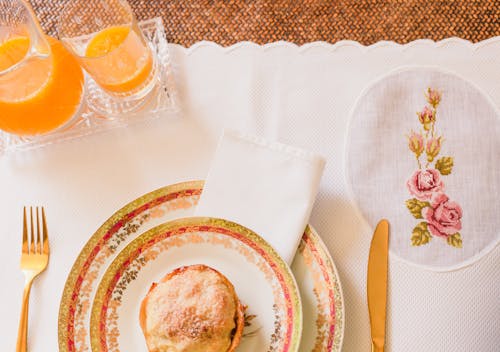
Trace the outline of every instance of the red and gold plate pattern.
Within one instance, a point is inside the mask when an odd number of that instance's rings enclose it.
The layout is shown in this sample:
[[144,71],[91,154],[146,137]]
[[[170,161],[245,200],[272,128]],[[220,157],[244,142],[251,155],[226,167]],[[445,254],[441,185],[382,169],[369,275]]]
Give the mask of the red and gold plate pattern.
[[298,290],[291,270],[269,244],[259,236],[243,226],[222,219],[190,217],[171,221],[154,228],[136,238],[119,254],[106,271],[99,285],[93,304],[91,316],[91,343],[92,351],[107,352],[117,352],[127,350],[142,350],[146,344],[138,326],[139,307],[152,282],[156,282],[168,272],[183,265],[203,264],[211,266],[226,276],[234,285],[239,298],[247,308],[246,314],[253,317],[250,325],[245,328],[242,341],[237,351],[297,352],[299,347],[302,327],[302,307]]
[[[197,203],[203,187],[203,181],[193,181],[168,186],[147,194],[133,201],[118,211],[102,225],[90,239],[81,252],[70,271],[65,287],[59,313],[59,348],[61,352],[70,351],[91,351],[91,346],[91,309],[100,283],[105,275],[106,269],[113,263],[118,263],[117,255],[139,235],[170,220],[191,216]],[[340,283],[334,264],[325,246],[313,228],[308,226],[305,232],[291,267],[299,288],[304,313],[302,338],[298,350],[315,352],[328,351],[340,351],[342,342],[344,325],[344,309]],[[129,285],[142,285],[136,280],[126,280],[136,275],[135,269],[123,268],[122,276],[116,284],[121,285],[128,290]],[[126,305],[117,306],[119,289],[110,296],[108,312],[125,310],[134,308]],[[194,234],[186,234],[171,242],[173,238],[163,243],[170,243],[173,248],[182,249],[181,243],[193,235],[198,243],[200,239]],[[274,305],[272,315],[276,321],[281,318],[279,305]],[[249,337],[260,321],[256,320],[245,332]],[[280,325],[281,329],[277,332],[273,330],[274,341],[280,339],[284,328]],[[111,346],[119,341],[119,336],[110,336]],[[252,338],[248,337],[243,343],[252,343]],[[150,252],[149,256],[154,256],[155,249]],[[208,244],[199,243],[200,247]],[[214,233],[218,236],[226,236]]]

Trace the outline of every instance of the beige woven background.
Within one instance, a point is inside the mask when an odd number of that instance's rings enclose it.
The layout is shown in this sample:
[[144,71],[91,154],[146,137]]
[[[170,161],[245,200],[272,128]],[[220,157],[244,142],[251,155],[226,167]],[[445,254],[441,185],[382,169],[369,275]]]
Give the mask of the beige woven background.
[[[313,41],[335,42],[344,39],[355,40],[367,45],[382,40],[389,40],[404,43],[421,38],[437,40],[455,36],[475,42],[500,35],[500,0],[388,0],[348,0],[344,1],[310,0],[225,0],[128,0],[140,20],[162,15],[167,32],[167,39],[171,42],[187,46],[201,40],[213,41],[226,46],[241,41],[252,41],[261,44],[280,40],[284,40],[300,44]],[[60,8],[67,0],[30,0],[48,34],[56,34],[55,25]]]

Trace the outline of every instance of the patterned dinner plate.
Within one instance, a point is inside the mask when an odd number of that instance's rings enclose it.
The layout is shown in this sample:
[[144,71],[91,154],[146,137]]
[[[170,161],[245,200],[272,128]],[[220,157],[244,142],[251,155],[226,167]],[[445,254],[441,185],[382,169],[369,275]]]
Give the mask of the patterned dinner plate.
[[177,268],[188,265],[203,264],[215,269],[227,277],[234,286],[240,300],[246,308],[247,322],[238,351],[298,352],[302,328],[302,309],[299,293],[291,270],[272,247],[258,235],[243,226],[222,219],[193,217],[175,220],[158,226],[139,236],[120,252],[105,273],[99,285],[94,301],[91,316],[91,343],[92,351],[99,352],[139,351],[147,349],[138,321],[140,306],[152,283],[160,281],[163,276]]
[[[90,339],[90,323],[91,307],[99,284],[106,270],[120,252],[139,235],[159,225],[171,220],[191,216],[202,192],[203,181],[193,181],[168,186],[149,193],[133,201],[116,212],[100,227],[83,248],[72,268],[66,282],[60,306],[58,327],[60,352],[85,352],[91,350]],[[303,331],[299,351],[304,352],[336,352],[341,350],[344,327],[344,306],[339,278],[332,260],[325,245],[312,227],[308,226],[305,231],[291,267],[300,292],[303,309]]]

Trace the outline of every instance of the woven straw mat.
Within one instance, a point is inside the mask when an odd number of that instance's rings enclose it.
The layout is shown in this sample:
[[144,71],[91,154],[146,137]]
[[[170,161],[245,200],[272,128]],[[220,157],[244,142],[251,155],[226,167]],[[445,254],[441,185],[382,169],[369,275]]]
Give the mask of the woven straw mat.
[[[192,0],[128,0],[139,20],[159,16],[163,18],[169,42],[190,46],[196,42],[203,40],[213,41],[225,46],[241,41],[251,41],[261,44],[283,40],[301,44],[314,41],[324,41],[332,43],[345,39],[354,40],[366,45],[382,40],[388,40],[404,43],[421,38],[439,40],[450,37],[458,37],[475,42],[500,35],[500,0],[441,0],[437,1],[415,0],[358,0],[341,1],[313,0],[267,0],[230,0],[224,1]],[[30,0],[47,34],[56,35],[56,26],[58,14],[67,0]]]

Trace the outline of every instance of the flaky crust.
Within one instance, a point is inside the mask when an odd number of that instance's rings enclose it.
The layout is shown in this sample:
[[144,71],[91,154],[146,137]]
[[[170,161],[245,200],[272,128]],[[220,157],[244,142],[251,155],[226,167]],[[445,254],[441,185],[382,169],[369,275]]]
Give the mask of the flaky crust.
[[[178,268],[167,274],[161,279],[159,283],[153,283],[141,304],[139,315],[139,319],[140,325],[147,342],[149,341],[150,336],[147,330],[146,324],[147,318],[147,304],[151,294],[159,284],[167,282],[176,276],[181,275],[188,270],[194,270],[200,273],[208,270],[217,274],[230,291],[236,303],[235,316],[234,315],[235,323],[235,327],[229,348],[226,352],[233,352],[237,347],[240,344],[244,326],[244,318],[245,306],[242,305],[237,296],[233,285],[223,274],[212,268],[202,264],[196,264],[198,265],[185,266]],[[148,348],[150,352],[159,352],[158,350],[150,348],[148,343]]]

